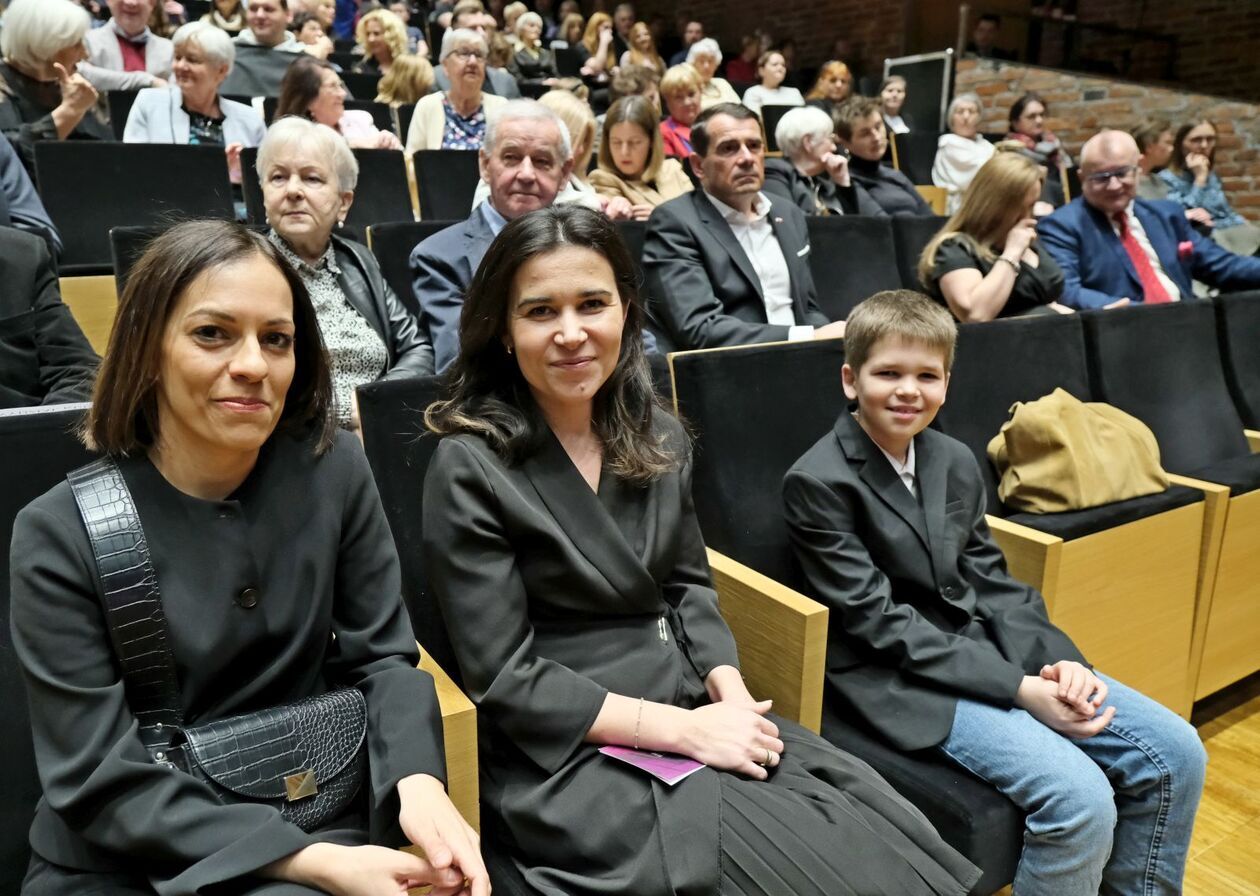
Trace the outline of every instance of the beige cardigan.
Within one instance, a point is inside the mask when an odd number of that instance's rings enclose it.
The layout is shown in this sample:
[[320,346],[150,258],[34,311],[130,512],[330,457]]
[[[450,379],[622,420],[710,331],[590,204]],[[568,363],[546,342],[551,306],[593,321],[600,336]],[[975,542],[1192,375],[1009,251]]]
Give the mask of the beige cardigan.
[[[445,115],[443,105],[444,91],[425,95],[416,103],[415,111],[408,130],[405,149],[408,154],[424,149],[441,149],[445,125]],[[502,97],[482,92],[482,108],[488,117],[508,101]]]
[[665,158],[660,167],[655,183],[651,185],[641,180],[627,181],[617,174],[600,167],[590,173],[589,181],[599,195],[611,198],[624,197],[633,205],[646,204],[654,207],[693,190],[693,185],[677,159]]

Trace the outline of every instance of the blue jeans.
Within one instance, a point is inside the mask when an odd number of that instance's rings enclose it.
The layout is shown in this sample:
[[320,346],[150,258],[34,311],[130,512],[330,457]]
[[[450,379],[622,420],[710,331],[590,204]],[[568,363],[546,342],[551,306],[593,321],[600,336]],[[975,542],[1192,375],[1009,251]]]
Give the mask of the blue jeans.
[[997,788],[1027,813],[1023,849],[1013,887],[1014,896],[1087,896],[1098,893],[1128,896],[1169,896],[1180,893],[1187,851],[1204,779],[1206,753],[1194,728],[1157,702],[1100,674],[1110,689],[1106,704],[1118,710],[1110,726],[1086,741],[1064,738],[1021,709],[1008,710],[969,700],[959,700],[949,738],[939,747],[948,757]]

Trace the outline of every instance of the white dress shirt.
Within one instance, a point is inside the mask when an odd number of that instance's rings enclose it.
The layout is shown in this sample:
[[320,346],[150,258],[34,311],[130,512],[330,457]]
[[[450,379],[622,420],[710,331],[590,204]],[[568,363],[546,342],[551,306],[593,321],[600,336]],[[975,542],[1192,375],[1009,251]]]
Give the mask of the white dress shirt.
[[760,191],[754,201],[752,218],[724,203],[705,190],[705,195],[712,202],[729,226],[749,260],[759,281],[768,324],[789,326],[788,340],[793,341],[812,339],[815,328],[811,325],[797,325],[791,291],[791,279],[786,260],[769,219],[770,200]]
[[[1130,202],[1125,212],[1129,229],[1150,262],[1152,269],[1169,297],[1173,301],[1180,301],[1181,291],[1176,282],[1166,273],[1161,261],[1149,240],[1140,221],[1134,211],[1134,203]],[[1114,233],[1120,238],[1120,227],[1113,218],[1108,218]]]
[[892,466],[898,477],[912,495],[917,499],[916,464],[913,439],[911,440],[907,452],[906,460],[904,464],[876,443],[876,445]]

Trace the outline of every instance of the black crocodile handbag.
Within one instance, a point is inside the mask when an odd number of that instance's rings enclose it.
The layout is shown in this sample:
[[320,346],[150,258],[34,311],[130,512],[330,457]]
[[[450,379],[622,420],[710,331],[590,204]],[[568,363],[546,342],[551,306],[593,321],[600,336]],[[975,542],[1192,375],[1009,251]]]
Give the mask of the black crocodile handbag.
[[75,471],[67,477],[92,544],[112,646],[120,664],[128,704],[138,720],[141,739],[155,763],[172,767],[206,782],[223,802],[258,802],[274,805],[285,818],[309,833],[345,813],[367,782],[366,705],[361,691],[351,688],[341,689],[280,706],[194,726],[184,726],[179,688],[158,586],[139,516],[124,478],[113,459],[102,458]]

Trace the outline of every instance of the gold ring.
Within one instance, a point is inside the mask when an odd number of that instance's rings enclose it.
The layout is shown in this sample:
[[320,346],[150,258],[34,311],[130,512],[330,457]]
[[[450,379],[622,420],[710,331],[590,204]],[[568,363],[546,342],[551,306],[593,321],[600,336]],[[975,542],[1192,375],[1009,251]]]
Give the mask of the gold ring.
[[771,767],[773,754],[767,747],[766,749],[766,759],[765,763],[764,763],[766,767]]

